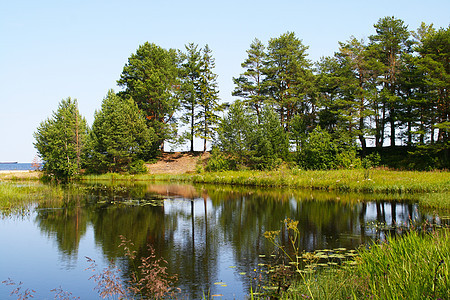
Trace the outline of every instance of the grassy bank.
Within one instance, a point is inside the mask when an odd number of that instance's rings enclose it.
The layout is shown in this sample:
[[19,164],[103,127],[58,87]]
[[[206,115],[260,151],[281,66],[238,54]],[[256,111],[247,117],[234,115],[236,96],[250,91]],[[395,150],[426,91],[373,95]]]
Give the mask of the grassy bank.
[[292,284],[288,291],[282,295],[282,299],[450,299],[450,230],[448,228],[435,231],[431,234],[424,234],[412,232],[400,238],[388,238],[387,242],[380,244],[374,244],[367,248],[361,248],[355,265],[317,271],[302,276]]
[[381,169],[369,170],[356,169],[354,170],[334,170],[324,171],[290,170],[286,169],[275,171],[238,171],[216,172],[206,172],[194,174],[170,175],[153,175],[149,174],[141,175],[130,175],[108,174],[93,176],[83,176],[83,179],[92,180],[142,180],[185,181],[197,183],[225,184],[232,185],[300,188],[326,190],[361,192],[404,193],[429,192],[445,192],[450,191],[450,172],[425,172],[403,171],[393,171]]
[[62,199],[64,194],[64,190],[62,187],[42,184],[34,181],[0,181],[0,215],[7,215],[13,212],[22,212],[29,208],[30,205],[41,201],[49,202]]
[[194,183],[232,185],[259,187],[281,187],[306,190],[310,189],[340,193],[381,194],[385,197],[393,197],[398,200],[407,199],[419,202],[421,206],[433,209],[439,209],[450,210],[450,173],[443,171],[428,172],[406,171],[395,171],[382,169],[366,170],[360,169],[348,170],[311,171],[283,169],[276,171],[242,171],[210,172],[176,175],[153,175],[149,174],[139,175],[108,174],[83,176],[82,180],[95,181],[99,180],[120,181],[178,181]]

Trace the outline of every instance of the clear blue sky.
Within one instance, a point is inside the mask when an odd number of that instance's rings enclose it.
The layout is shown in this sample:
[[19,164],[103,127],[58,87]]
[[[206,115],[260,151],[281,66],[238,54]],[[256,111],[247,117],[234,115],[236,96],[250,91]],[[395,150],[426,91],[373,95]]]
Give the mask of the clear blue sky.
[[8,1],[1,1],[0,14],[0,161],[30,162],[35,154],[33,133],[41,121],[52,115],[61,99],[70,97],[78,99],[80,112],[92,124],[94,113],[109,89],[120,90],[115,84],[128,58],[141,44],[148,41],[166,48],[184,49],[185,44],[193,42],[202,46],[208,43],[215,56],[221,100],[232,101],[232,77],[237,77],[242,71],[240,65],[252,40],[257,37],[266,44],[268,40],[292,30],[309,48],[309,58],[315,62],[322,56],[332,55],[338,48],[338,42],[347,40],[353,35],[358,38],[365,38],[374,33],[373,25],[382,17],[391,16],[401,19],[414,31],[422,21],[437,27],[448,27],[450,20],[450,0],[395,0],[369,1],[363,0],[319,1],[287,0],[257,1],[233,0],[223,1],[167,0],[163,1],[67,0],[20,0]]

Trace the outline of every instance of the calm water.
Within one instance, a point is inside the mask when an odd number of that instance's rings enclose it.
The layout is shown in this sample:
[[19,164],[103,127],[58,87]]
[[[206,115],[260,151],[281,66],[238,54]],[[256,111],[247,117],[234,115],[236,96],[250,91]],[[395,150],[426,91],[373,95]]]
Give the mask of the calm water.
[[9,171],[20,170],[33,170],[32,165],[31,163],[13,163],[15,164],[7,163],[1,163],[0,166],[0,171],[5,170]]
[[[126,278],[130,267],[120,246],[120,234],[132,241],[139,255],[148,255],[147,245],[151,245],[157,253],[168,261],[168,269],[171,274],[178,274],[178,286],[189,299],[198,299],[209,293],[223,295],[222,299],[245,299],[255,269],[262,269],[258,264],[266,262],[273,249],[263,236],[265,231],[282,229],[282,220],[289,218],[299,221],[301,245],[302,250],[309,251],[342,247],[352,249],[373,239],[379,238],[383,235],[368,224],[378,221],[389,225],[408,223],[410,219],[436,221],[432,216],[424,213],[413,203],[399,203],[380,200],[364,203],[358,202],[358,196],[267,189],[246,189],[240,188],[167,184],[106,185],[102,183],[93,183],[82,186],[83,193],[66,193],[63,204],[50,201],[32,209],[28,215],[3,217],[0,221],[0,282],[9,278],[18,283],[23,281],[22,290],[28,288],[36,290],[35,299],[53,299],[55,294],[49,291],[59,287],[82,299],[98,299],[94,286],[86,257],[94,258],[101,269],[112,259],[119,263],[122,277]],[[0,284],[0,299],[8,299],[12,287]],[[287,237],[282,230],[281,238],[287,241]]]

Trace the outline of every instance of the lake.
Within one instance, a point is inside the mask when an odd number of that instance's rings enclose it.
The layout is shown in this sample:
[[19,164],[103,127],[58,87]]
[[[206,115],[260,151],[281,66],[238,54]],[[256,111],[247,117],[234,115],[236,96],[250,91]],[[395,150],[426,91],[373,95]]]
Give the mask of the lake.
[[33,170],[33,167],[31,163],[0,163],[0,171],[14,171],[21,170],[19,171]]
[[[264,232],[280,230],[281,242],[288,244],[287,234],[283,229],[283,220],[289,218],[299,221],[301,251],[342,248],[354,249],[372,240],[383,239],[386,231],[399,231],[411,221],[440,223],[439,217],[421,210],[413,201],[397,201],[377,196],[324,192],[203,185],[152,183],[115,184],[103,182],[91,182],[72,186],[67,192],[43,203],[34,205],[27,214],[3,216],[0,220],[0,239],[2,243],[0,250],[0,281],[10,279],[21,285],[23,292],[26,288],[36,290],[35,299],[52,299],[56,296],[52,289],[59,288],[83,299],[98,299],[94,279],[88,280],[94,273],[88,269],[90,265],[86,257],[95,260],[100,270],[113,260],[120,268],[119,275],[124,279],[129,278],[132,266],[120,245],[122,236],[133,243],[139,257],[149,255],[148,244],[154,249],[157,257],[163,257],[168,263],[168,273],[178,275],[177,286],[180,290],[180,298],[199,299],[207,295],[222,295],[220,299],[244,299],[248,294],[255,275],[263,274],[265,264],[270,262],[275,247],[264,237]],[[14,286],[0,284],[0,299],[7,299]],[[363,202],[367,197],[374,197],[373,201]],[[383,230],[373,224],[383,224]]]

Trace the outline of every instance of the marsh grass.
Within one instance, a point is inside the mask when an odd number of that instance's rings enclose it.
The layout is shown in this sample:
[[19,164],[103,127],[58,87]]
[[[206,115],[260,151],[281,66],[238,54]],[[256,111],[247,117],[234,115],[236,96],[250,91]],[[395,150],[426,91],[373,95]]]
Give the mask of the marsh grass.
[[208,173],[191,175],[194,182],[205,182],[228,184],[262,186],[282,186],[326,190],[366,192],[401,193],[446,191],[450,191],[450,177],[448,172],[424,172],[394,171],[379,169],[372,170],[370,177],[366,179],[364,174],[365,170],[359,169],[352,170],[307,171],[303,170],[281,170],[272,172],[244,171],[240,171],[213,173]]
[[[292,245],[290,251],[279,243],[279,231],[270,231],[265,233],[265,237],[287,258],[288,263],[269,271],[269,284],[272,294],[253,294],[253,298],[263,298],[269,295],[286,299],[450,299],[450,230],[447,226],[429,231],[412,228],[401,236],[388,236],[385,242],[362,246],[358,251],[342,249],[327,249],[310,253],[299,253],[300,249],[294,244],[300,234],[294,221],[287,219],[285,225],[289,240]],[[288,267],[292,272],[278,272]]]
[[8,215],[15,212],[20,212],[28,209],[31,204],[44,198],[42,195],[55,192],[55,190],[44,185],[34,182],[0,182],[0,214],[4,215]]
[[288,292],[283,294],[282,299],[450,299],[450,239],[449,228],[432,231],[432,233],[421,233],[414,231],[400,237],[389,237],[386,242],[379,244],[374,244],[369,247],[360,249],[353,265],[348,264],[342,267],[325,269],[314,273],[313,280],[298,280],[294,282]]
[[42,178],[43,172],[39,171],[5,171],[7,172],[2,171],[1,173],[0,171],[0,181],[37,181]]
[[389,237],[385,243],[379,244],[374,244],[369,248],[364,248],[359,252],[360,260],[354,274],[362,278],[366,278],[365,288],[370,296],[376,299],[450,299],[450,231],[448,227],[426,234],[412,231],[401,237]]
[[446,191],[448,192],[428,193],[424,194],[420,194],[418,197],[418,201],[421,206],[434,209],[441,210],[450,210],[450,191]]
[[0,216],[7,216],[13,214],[22,214],[29,210],[31,206],[36,204],[43,207],[47,207],[60,206],[62,203],[71,201],[84,193],[84,189],[74,185],[67,186],[44,184],[39,182],[29,181],[0,181]]
[[365,169],[338,170],[318,171],[282,168],[276,171],[253,171],[245,170],[241,171],[207,172],[196,174],[168,175],[153,175],[149,174],[141,175],[111,174],[82,176],[82,180],[124,180],[137,181],[141,180],[150,181],[183,181],[203,183],[255,186],[305,188],[310,189],[363,192],[403,193],[424,192],[445,192],[450,191],[450,173],[443,171],[428,172],[396,171],[381,169],[373,169],[368,177]]

